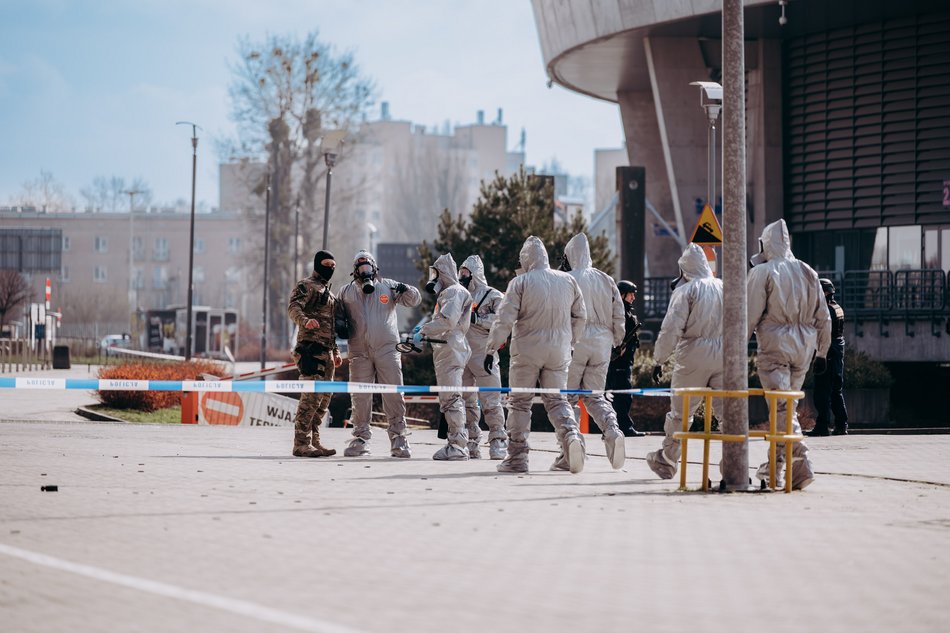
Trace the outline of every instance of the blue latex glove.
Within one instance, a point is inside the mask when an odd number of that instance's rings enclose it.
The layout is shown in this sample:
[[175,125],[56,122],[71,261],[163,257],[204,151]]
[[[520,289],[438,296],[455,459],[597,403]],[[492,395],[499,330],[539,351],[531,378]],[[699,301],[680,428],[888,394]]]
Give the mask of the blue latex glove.
[[423,341],[423,337],[421,332],[421,328],[418,326],[414,329],[412,337],[413,343],[417,346],[421,346]]

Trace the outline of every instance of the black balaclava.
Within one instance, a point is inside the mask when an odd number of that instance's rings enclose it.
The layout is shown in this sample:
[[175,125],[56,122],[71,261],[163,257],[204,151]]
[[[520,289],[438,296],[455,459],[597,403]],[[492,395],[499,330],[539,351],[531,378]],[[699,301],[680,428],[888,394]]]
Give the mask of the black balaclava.
[[335,261],[335,258],[331,252],[323,250],[316,252],[314,257],[313,268],[316,273],[325,281],[329,281],[334,273],[335,267],[324,266],[321,262],[325,259],[331,259]]

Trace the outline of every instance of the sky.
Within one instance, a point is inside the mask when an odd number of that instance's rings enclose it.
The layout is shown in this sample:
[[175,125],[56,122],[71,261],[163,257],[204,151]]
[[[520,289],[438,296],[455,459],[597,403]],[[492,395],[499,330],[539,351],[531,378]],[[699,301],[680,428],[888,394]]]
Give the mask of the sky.
[[218,162],[213,140],[234,135],[228,92],[239,36],[261,42],[268,34],[303,36],[314,30],[339,52],[351,50],[363,74],[375,82],[377,104],[368,118],[379,118],[379,102],[388,101],[392,118],[430,126],[474,123],[478,109],[492,122],[502,107],[510,151],[516,147],[522,127],[526,132],[527,164],[539,167],[556,159],[571,176],[593,176],[594,149],[623,147],[623,135],[618,106],[554,86],[549,89],[530,0],[145,0],[0,0],[0,205],[9,204],[25,182],[37,179],[42,171],[50,172],[82,206],[80,191],[98,177],[141,178],[151,187],[155,204],[191,198],[191,127],[174,125],[178,120],[192,121],[200,125],[196,198],[210,208],[218,205]]

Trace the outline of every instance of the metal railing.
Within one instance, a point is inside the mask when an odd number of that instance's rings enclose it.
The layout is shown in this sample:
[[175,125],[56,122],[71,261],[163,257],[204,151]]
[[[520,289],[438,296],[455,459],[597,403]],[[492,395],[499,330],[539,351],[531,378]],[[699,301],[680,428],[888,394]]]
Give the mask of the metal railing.
[[[845,310],[848,320],[856,324],[856,335],[863,336],[863,323],[878,322],[880,336],[889,336],[888,324],[892,321],[904,321],[906,335],[915,336],[914,323],[921,321],[930,321],[932,335],[940,336],[942,332],[950,333],[950,273],[939,269],[911,269],[898,271],[876,270],[819,271],[819,276],[831,279],[835,285],[837,299]],[[669,287],[670,279],[653,277],[644,280],[644,311],[642,321],[659,321],[665,316],[671,292]]]

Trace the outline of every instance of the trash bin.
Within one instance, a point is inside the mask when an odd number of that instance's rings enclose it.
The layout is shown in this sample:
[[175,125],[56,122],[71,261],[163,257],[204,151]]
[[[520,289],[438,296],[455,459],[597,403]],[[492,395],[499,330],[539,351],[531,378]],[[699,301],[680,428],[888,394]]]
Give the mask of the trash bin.
[[69,346],[64,345],[53,346],[52,355],[52,369],[70,369],[71,366],[69,352]]

